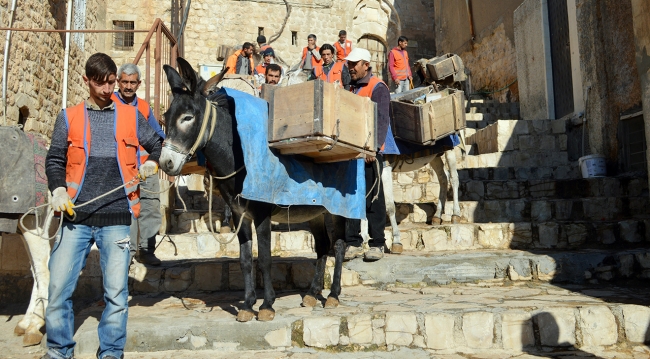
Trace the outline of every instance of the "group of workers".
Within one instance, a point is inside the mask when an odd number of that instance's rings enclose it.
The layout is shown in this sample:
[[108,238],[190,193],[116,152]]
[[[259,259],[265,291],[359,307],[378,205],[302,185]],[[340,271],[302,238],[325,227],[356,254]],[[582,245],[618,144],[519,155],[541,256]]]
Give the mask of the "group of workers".
[[[164,134],[148,103],[135,95],[142,81],[139,68],[133,64],[125,64],[118,69],[114,61],[106,54],[96,53],[86,61],[83,80],[89,91],[87,100],[61,111],[56,120],[45,165],[49,188],[52,193],[51,205],[55,211],[68,213],[73,219],[64,221],[53,246],[49,263],[50,278],[46,320],[48,352],[41,359],[68,359],[74,356],[74,318],[71,298],[93,243],[98,247],[103,280],[105,308],[98,327],[99,345],[97,359],[123,359],[128,313],[128,271],[133,258],[147,265],[161,265],[155,254],[155,237],[161,227],[161,219],[157,170]],[[310,79],[322,79],[377,102],[377,156],[365,159],[366,186],[374,191],[367,196],[366,211],[369,224],[370,249],[364,254],[360,232],[360,220],[348,219],[345,227],[346,260],[362,256],[371,262],[384,258],[386,211],[382,186],[372,186],[381,174],[383,162],[381,149],[386,139],[392,136],[389,130],[389,111],[390,93],[387,85],[372,73],[370,51],[360,48],[353,48],[343,29],[336,44],[317,46],[315,35],[308,35],[308,45],[303,49],[300,67],[310,73]],[[278,85],[283,69],[274,63],[275,53],[261,35],[257,40],[264,61],[255,67],[252,57],[255,45],[247,43],[227,60],[230,73],[263,75],[265,84]],[[397,46],[389,53],[389,70],[398,92],[408,90],[411,76],[407,51],[408,38],[400,36]],[[119,186],[125,187],[123,191],[110,191]],[[92,202],[95,197],[103,196],[100,201]]]

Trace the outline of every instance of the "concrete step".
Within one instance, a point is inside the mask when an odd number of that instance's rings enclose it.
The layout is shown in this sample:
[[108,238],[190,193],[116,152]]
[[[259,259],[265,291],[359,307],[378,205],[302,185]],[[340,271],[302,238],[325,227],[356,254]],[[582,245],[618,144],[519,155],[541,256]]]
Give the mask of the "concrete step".
[[[491,357],[508,358],[510,353],[545,351],[576,350],[581,353],[634,347],[644,343],[650,320],[647,296],[634,288],[614,287],[557,286],[543,283],[526,283],[521,285],[455,285],[444,287],[423,287],[407,285],[376,287],[362,286],[346,287],[341,296],[341,304],[337,309],[300,308],[301,296],[294,292],[279,292],[274,307],[276,314],[274,321],[239,323],[235,321],[238,303],[243,297],[242,292],[222,292],[218,294],[186,293],[174,295],[134,296],[130,302],[126,352],[133,353],[184,349],[193,351],[214,350],[235,353],[247,350],[273,350],[289,348],[319,349],[334,352],[390,350],[394,357],[411,357],[407,349],[426,349],[433,355],[493,350]],[[100,302],[77,313],[76,319],[81,325],[75,333],[76,355],[93,355],[98,345],[96,329],[103,307]],[[255,309],[262,303],[260,298]]]
[[569,160],[568,152],[565,150],[537,151],[539,152],[518,150],[516,151],[500,152],[472,155],[466,155],[463,160],[459,149],[457,149],[457,158],[461,159],[457,163],[457,169],[484,168],[509,167],[550,167],[569,166],[578,167],[577,162]]
[[478,130],[472,135],[467,137],[467,143],[471,145],[476,145],[480,154],[511,151],[517,151],[529,153],[561,151],[566,151],[568,138],[566,132],[566,120],[505,120],[497,116],[498,120],[484,128]]

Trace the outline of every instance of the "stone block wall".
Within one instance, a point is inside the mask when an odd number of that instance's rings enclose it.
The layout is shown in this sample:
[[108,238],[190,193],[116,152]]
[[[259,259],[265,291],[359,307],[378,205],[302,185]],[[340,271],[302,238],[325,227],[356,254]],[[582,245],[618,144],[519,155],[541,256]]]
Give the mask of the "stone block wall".
[[[38,133],[49,138],[57,115],[62,107],[62,83],[65,34],[59,33],[13,32],[9,52],[7,84],[7,125],[22,123],[26,131]],[[54,0],[47,2],[35,0],[18,1],[13,24],[13,28],[65,29],[66,13],[66,0]],[[70,55],[68,89],[68,106],[78,103],[87,97],[88,90],[82,79],[85,62],[92,53],[104,50],[99,41],[104,35],[98,34],[84,34],[73,39]],[[85,14],[80,7],[79,16],[85,20],[85,24],[79,24],[79,29],[104,29],[105,0],[86,0]],[[9,1],[0,0],[0,21],[7,26],[10,21]],[[0,107],[0,120],[4,114],[4,109]],[[0,54],[0,61],[4,60],[4,54]]]

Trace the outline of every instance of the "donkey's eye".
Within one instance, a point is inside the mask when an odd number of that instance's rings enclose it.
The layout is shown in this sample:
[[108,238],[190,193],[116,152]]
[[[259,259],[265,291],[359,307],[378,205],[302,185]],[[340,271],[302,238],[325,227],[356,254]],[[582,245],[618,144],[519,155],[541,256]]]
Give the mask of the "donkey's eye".
[[194,116],[190,115],[183,115],[185,116],[181,117],[180,121],[181,123],[185,123],[193,120],[194,118]]

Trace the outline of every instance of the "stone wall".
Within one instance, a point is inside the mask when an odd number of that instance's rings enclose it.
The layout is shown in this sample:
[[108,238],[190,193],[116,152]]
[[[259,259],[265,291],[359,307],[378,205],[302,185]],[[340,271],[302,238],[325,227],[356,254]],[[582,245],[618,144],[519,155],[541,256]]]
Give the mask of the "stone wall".
[[[636,62],[641,84],[643,110],[643,114],[645,125],[645,139],[650,138],[650,19],[646,16],[650,11],[650,3],[642,0],[632,0],[633,18],[635,39],[636,55]],[[648,165],[650,166],[650,151],[648,151],[646,156]]]
[[628,1],[597,0],[599,1],[581,0],[576,2],[579,34],[580,62],[584,88],[590,87],[586,101],[586,110],[589,154],[602,154],[608,158],[608,174],[615,174],[617,170],[618,146],[618,128],[620,113],[640,105],[641,101],[641,86],[635,60],[635,53],[632,4]]
[[[436,0],[435,5],[435,12],[436,52],[438,56],[447,53],[458,53],[471,73],[472,89],[490,92],[507,86],[508,88],[489,96],[502,102],[516,102],[519,98],[519,91],[516,83],[517,71],[514,47],[513,13],[523,0],[482,0],[469,2],[472,12],[471,21],[465,1],[450,2],[442,0]],[[474,38],[472,38],[471,27],[474,27]]]
[[[9,51],[7,101],[7,125],[22,123],[26,131],[35,132],[50,138],[54,121],[61,108],[65,34],[59,33],[13,32]],[[13,24],[17,28],[65,29],[66,11],[66,0],[53,0],[46,2],[35,0],[18,1]],[[85,62],[92,53],[104,50],[99,41],[105,35],[95,34],[86,34],[71,37],[72,46],[70,54],[68,92],[68,106],[78,103],[87,97],[87,89],[82,80]],[[85,3],[85,14],[81,5],[75,14],[86,21],[78,22],[77,29],[104,29],[105,0],[88,0],[76,2],[81,4]],[[0,0],[0,21],[6,26],[11,21],[8,0]],[[0,107],[0,119],[5,109]],[[0,61],[4,60],[4,55],[0,53]]]
[[[301,58],[302,48],[307,44],[307,36],[312,33],[318,36],[317,44],[332,43],[338,40],[338,31],[345,28],[348,32],[348,38],[355,43],[363,36],[369,36],[384,44],[388,50],[393,47],[399,34],[407,36],[412,40],[411,57],[432,57],[435,53],[433,22],[433,0],[414,1],[394,0],[363,0],[355,2],[339,0],[299,0],[290,2],[291,10],[283,31],[271,45],[280,59],[287,65],[297,64]],[[194,66],[201,64],[221,64],[217,57],[217,51],[220,45],[236,47],[248,41],[254,44],[260,27],[268,40],[280,30],[288,11],[283,1],[227,0],[196,0],[191,3],[185,34],[185,59]],[[119,0],[107,4],[106,28],[111,28],[114,20],[134,21],[135,29],[148,29],[156,18],[160,18],[169,26],[171,19],[171,2],[144,0],[133,1]],[[130,51],[118,51],[113,48],[111,38],[107,38],[105,44],[118,63],[132,61],[145,37],[146,33],[135,33],[134,48]],[[148,10],[136,13],[131,10],[135,7]],[[293,44],[292,33],[296,33],[296,40]],[[391,6],[396,10],[397,14],[392,11]]]

